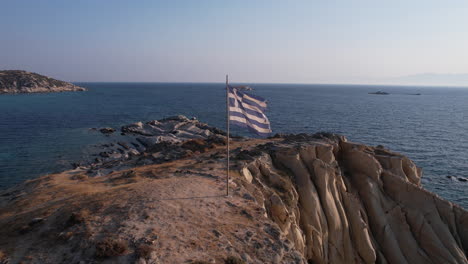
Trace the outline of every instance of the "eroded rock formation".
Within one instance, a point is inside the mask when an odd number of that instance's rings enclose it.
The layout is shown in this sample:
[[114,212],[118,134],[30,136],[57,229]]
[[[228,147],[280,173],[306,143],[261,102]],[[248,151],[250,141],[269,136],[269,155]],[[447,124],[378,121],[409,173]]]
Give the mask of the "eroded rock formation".
[[287,136],[284,141],[269,147],[267,151],[246,163],[241,171],[245,178],[244,184],[265,208],[269,216],[311,263],[467,263],[466,253],[468,248],[468,212],[423,189],[420,183],[421,169],[406,157],[383,149],[347,142],[345,138],[334,135],[320,139],[316,136]]

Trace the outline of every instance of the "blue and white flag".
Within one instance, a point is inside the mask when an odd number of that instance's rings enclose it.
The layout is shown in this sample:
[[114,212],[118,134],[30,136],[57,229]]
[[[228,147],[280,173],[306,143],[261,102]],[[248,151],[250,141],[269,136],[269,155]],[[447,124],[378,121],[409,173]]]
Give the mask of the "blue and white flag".
[[266,110],[267,106],[266,100],[260,97],[253,95],[240,91],[234,87],[228,85],[229,109],[229,119],[231,124],[246,128],[248,128],[252,132],[262,136],[268,136],[272,132],[271,130],[270,123],[264,112]]

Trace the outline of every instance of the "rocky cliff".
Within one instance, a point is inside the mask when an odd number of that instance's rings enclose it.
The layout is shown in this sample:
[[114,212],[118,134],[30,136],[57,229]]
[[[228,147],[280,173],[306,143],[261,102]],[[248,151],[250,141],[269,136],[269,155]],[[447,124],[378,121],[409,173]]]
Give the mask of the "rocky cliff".
[[468,248],[468,212],[423,189],[420,184],[421,170],[408,158],[381,148],[376,148],[349,142],[345,138],[333,135],[300,136],[287,136],[283,141],[268,147],[268,151],[262,153],[244,166],[242,173],[249,184],[245,185],[266,208],[268,217],[274,221],[306,259],[313,263],[467,263],[466,253]]
[[[35,179],[0,193],[0,258],[11,263],[154,263],[468,263],[466,256],[468,248],[468,212],[461,208],[423,189],[420,184],[421,170],[408,158],[388,150],[349,142],[342,136],[322,133],[311,135],[281,135],[268,139],[232,139],[231,196],[225,198],[225,139],[222,132],[197,121],[181,117],[124,126],[122,130],[146,143],[134,147],[139,149],[137,153],[127,149],[118,157],[109,157],[87,165],[82,164],[74,170]],[[177,139],[178,133],[184,140]]]
[[76,86],[70,83],[50,78],[49,77],[30,72],[15,70],[7,70],[3,71],[0,71],[0,94],[5,93],[43,93],[54,92],[77,91],[84,91],[87,89],[80,87]]

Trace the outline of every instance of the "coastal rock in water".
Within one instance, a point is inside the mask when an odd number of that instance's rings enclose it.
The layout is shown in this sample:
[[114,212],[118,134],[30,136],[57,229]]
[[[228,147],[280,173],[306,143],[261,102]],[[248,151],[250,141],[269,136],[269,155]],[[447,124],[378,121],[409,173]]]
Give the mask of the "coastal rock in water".
[[106,127],[104,128],[99,129],[100,132],[104,134],[110,134],[116,131],[115,130],[114,128]]
[[[121,130],[125,135],[118,140],[115,144],[105,144],[100,146],[95,155],[99,155],[102,159],[94,159],[89,165],[90,169],[97,170],[104,168],[108,171],[117,164],[122,168],[134,166],[143,162],[148,162],[159,163],[180,158],[188,155],[193,152],[199,151],[204,151],[212,148],[216,145],[225,145],[224,132],[199,121],[195,118],[190,119],[181,115],[158,120],[154,120],[147,122],[138,122],[128,125],[122,126]],[[105,134],[109,134],[113,132],[114,128],[101,128],[100,131]],[[195,140],[200,140],[201,143],[196,146],[194,144]],[[130,144],[135,148],[129,148]]]
[[125,133],[129,138],[133,137],[139,143],[147,148],[151,148],[153,146],[164,142],[165,143],[178,144],[193,139],[207,139],[225,135],[224,132],[199,121],[195,118],[190,119],[182,115],[179,115],[159,120],[155,120],[144,123],[142,122],[138,122],[128,125],[122,126],[121,131]]
[[121,131],[125,133],[129,133],[149,137],[162,136],[174,138],[176,141],[180,142],[184,140],[196,138],[205,138],[215,133],[211,132],[216,128],[211,128],[206,124],[202,123],[195,119],[189,119],[182,115],[180,115],[159,120],[155,120],[144,123],[140,122],[124,126],[122,126]]
[[72,84],[70,83],[54,79],[35,73],[17,70],[8,70],[4,71],[0,71],[0,94],[5,93],[44,93],[55,92],[78,91],[86,91],[86,89]]

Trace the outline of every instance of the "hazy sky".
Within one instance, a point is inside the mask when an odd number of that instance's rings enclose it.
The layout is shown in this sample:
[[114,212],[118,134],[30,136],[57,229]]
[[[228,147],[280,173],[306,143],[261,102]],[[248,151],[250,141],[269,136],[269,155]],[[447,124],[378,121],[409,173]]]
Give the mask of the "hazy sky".
[[170,0],[166,1],[69,0],[0,0],[0,69],[23,69],[70,81],[139,81],[222,82],[227,72],[231,79],[238,82],[349,83],[375,83],[404,82],[433,74],[442,78],[468,78],[468,52],[468,1],[395,0],[389,1],[364,0],[322,1],[303,0],[275,1]]

